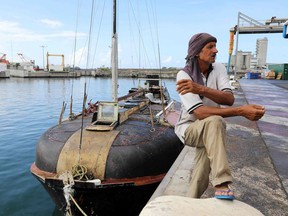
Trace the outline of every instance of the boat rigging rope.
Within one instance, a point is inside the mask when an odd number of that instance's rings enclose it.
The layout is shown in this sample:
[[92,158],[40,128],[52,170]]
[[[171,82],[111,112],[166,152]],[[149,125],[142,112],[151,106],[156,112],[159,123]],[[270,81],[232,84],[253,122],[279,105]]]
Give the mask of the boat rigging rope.
[[[144,62],[150,65],[148,66],[151,67],[151,64],[150,55],[148,54],[146,46],[145,47],[144,37],[141,33],[142,31],[139,18],[139,11],[137,14],[135,11],[132,3],[131,0],[128,1],[128,6],[130,6],[135,22],[136,27],[139,33],[139,40],[138,42],[139,52],[138,56],[139,64],[138,66],[140,70],[141,66],[140,65],[141,61],[140,54],[141,56],[140,49],[142,44],[143,52],[143,56],[144,60],[146,57],[147,61]],[[130,16],[129,18],[129,25],[130,23]],[[134,39],[132,40],[135,43]],[[133,33],[132,31],[131,34]],[[145,30],[146,32],[146,29]],[[136,48],[136,45],[135,46]]]
[[161,100],[163,115],[163,120],[164,122],[168,121],[166,119],[166,114],[164,102],[164,96],[162,82],[162,78],[161,61],[160,46],[158,30],[157,19],[156,12],[155,14],[155,18],[156,30],[157,44],[158,58],[159,70],[160,86],[160,92]]
[[92,0],[92,4],[90,18],[90,26],[89,31],[88,44],[87,59],[86,63],[86,67],[87,69],[89,68],[90,52],[91,36],[93,23],[94,9],[94,0]]
[[[106,1],[104,1],[102,10],[101,15],[99,26],[97,36],[96,42],[95,46],[94,51],[92,62],[91,68],[93,68],[94,67],[94,63],[96,56],[97,49],[98,45],[99,37],[102,24],[104,12],[105,6]],[[100,4],[99,6],[96,6],[96,8],[100,8]]]
[[[76,54],[77,42],[78,26],[79,15],[80,1],[78,0],[77,9],[76,21],[75,32],[74,40],[73,57],[73,68],[74,78],[76,77],[75,68]],[[74,120],[75,118],[75,116],[73,112],[73,100],[74,84],[74,79],[72,79],[71,90],[70,103],[70,107],[69,118],[70,120]]]

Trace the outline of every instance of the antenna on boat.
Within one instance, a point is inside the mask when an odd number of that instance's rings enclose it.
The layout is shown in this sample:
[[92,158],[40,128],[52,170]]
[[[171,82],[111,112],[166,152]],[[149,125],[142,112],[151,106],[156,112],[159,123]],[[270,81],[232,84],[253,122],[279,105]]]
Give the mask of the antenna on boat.
[[66,104],[65,101],[63,101],[62,106],[62,107],[59,118],[58,123],[59,126],[62,122],[63,115],[66,108]]
[[82,144],[83,130],[84,119],[85,111],[85,105],[87,100],[86,87],[86,82],[84,85],[84,95],[83,99],[82,112],[81,127],[80,139],[79,150],[79,161],[80,159],[80,152]]
[[162,72],[161,68],[160,47],[158,31],[157,19],[157,15],[155,12],[156,26],[156,33],[157,41],[158,57],[159,70],[160,86],[160,93],[161,101],[163,116],[163,120],[164,122],[168,121],[166,119],[166,114],[164,102],[164,97],[162,83]]
[[112,98],[114,102],[117,102],[118,100],[118,71],[117,73],[118,67],[118,38],[116,29],[117,25],[116,20],[116,9],[117,11],[116,4],[116,0],[113,0],[113,25],[112,44],[111,61],[112,79]]
[[157,41],[158,47],[157,45],[158,49],[158,53],[159,69],[159,73],[160,77],[159,75],[160,81],[160,93],[161,103],[163,115],[163,121],[166,122],[166,114],[164,102],[164,97],[162,83],[162,78],[161,74],[162,76],[161,64],[160,53],[160,49],[158,37],[158,31],[157,33]]
[[[79,0],[77,6],[76,24],[75,28],[74,45],[73,62],[73,73],[75,73],[75,68],[76,54],[77,40],[78,26],[79,10]],[[74,84],[74,80],[73,78],[72,83],[70,101],[70,108],[69,115],[69,119],[72,120],[76,117],[75,116],[73,112],[73,100]]]
[[89,35],[88,40],[88,47],[87,54],[86,69],[90,68],[89,67],[90,61],[90,46],[91,42],[92,26],[93,22],[94,6],[94,0],[92,0],[91,12],[90,19]]
[[[69,115],[69,119],[72,120],[75,118],[73,111],[73,84],[72,85],[72,92],[70,98],[70,108]],[[73,81],[71,82],[73,83]]]

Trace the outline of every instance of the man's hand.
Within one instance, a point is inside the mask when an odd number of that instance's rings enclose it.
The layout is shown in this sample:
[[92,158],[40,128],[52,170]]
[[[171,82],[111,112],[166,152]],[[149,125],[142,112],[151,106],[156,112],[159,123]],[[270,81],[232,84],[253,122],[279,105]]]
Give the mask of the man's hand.
[[251,104],[252,105],[246,105],[239,107],[241,115],[246,118],[250,120],[255,121],[259,120],[264,114],[265,112],[265,108],[263,106]]
[[176,85],[177,85],[177,89],[176,89],[179,94],[183,95],[190,92],[190,93],[199,94],[201,95],[204,91],[204,88],[206,88],[202,85],[197,84],[197,83],[192,81],[192,80],[187,79],[183,79],[179,81],[178,81]]

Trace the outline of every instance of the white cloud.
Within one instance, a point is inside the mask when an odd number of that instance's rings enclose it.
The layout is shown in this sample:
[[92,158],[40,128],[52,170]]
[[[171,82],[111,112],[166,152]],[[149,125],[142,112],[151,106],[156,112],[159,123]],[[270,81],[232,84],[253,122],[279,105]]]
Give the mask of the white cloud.
[[[75,36],[75,32],[71,31],[60,31],[55,33],[49,34],[40,34],[36,32],[31,31],[28,29],[22,28],[19,23],[15,22],[5,21],[0,21],[0,41],[15,41],[13,42],[19,41],[23,42],[24,41],[45,41],[49,40],[53,38],[74,38]],[[77,38],[87,36],[85,35],[87,34],[78,32],[77,34]]]
[[[71,31],[63,31],[55,33],[51,34],[48,34],[44,36],[47,38],[53,38],[60,37],[67,38],[65,37],[74,38],[75,36],[75,32]],[[77,33],[77,38],[83,37],[87,35],[86,33]]]
[[21,27],[19,23],[15,22],[5,21],[0,21],[0,46],[2,42],[3,44],[3,45],[9,41],[15,41],[13,42],[19,41],[24,42],[22,41],[27,41],[44,40],[43,37],[44,36],[38,35],[27,29]]
[[51,28],[57,28],[63,26],[63,24],[61,22],[53,20],[45,19],[41,19],[40,22],[46,25]]
[[20,23],[8,21],[0,21],[0,36],[7,34],[11,35],[12,34],[25,34],[29,33],[29,31],[25,29],[20,27],[19,24]]
[[172,56],[169,56],[165,58],[162,60],[162,63],[165,63],[163,64],[167,63],[171,63],[172,59]]

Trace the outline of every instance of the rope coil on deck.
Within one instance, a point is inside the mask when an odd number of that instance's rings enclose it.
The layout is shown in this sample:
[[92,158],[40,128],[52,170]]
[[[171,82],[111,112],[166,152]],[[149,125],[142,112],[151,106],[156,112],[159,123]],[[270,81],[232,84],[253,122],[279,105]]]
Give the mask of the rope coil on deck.
[[79,180],[83,180],[84,177],[87,181],[89,179],[86,174],[87,174],[87,167],[86,167],[82,165],[76,165],[72,167],[72,174],[74,179]]

